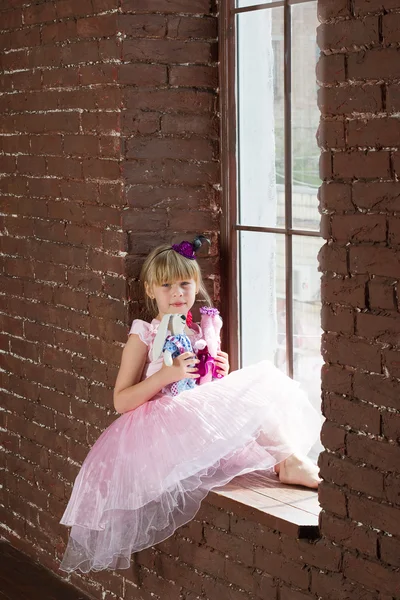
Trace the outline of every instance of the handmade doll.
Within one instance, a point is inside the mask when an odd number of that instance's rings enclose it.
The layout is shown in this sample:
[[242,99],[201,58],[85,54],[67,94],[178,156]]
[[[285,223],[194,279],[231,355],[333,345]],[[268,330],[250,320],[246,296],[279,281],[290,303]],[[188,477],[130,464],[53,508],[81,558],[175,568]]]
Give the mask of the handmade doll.
[[203,334],[203,340],[198,340],[195,344],[194,349],[200,362],[197,366],[200,376],[197,382],[201,385],[214,379],[223,377],[217,371],[215,359],[220,348],[220,334],[222,326],[222,320],[217,309],[205,306],[200,308],[201,320],[200,326]]
[[[185,352],[194,352],[190,339],[185,333],[186,321],[186,316],[182,314],[166,314],[162,319],[155,338],[152,353],[152,359],[157,360],[163,353],[164,363],[168,366],[172,366],[174,358]],[[161,390],[165,393],[175,396],[184,391],[195,387],[196,383],[194,379],[187,378],[174,383],[166,389]],[[170,335],[167,334],[170,330]]]

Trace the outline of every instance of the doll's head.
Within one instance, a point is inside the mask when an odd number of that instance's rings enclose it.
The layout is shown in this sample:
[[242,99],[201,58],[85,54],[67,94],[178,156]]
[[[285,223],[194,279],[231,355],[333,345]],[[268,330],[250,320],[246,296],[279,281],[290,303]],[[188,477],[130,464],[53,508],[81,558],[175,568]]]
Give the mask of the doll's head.
[[146,306],[151,315],[157,314],[158,310],[156,301],[151,297],[154,286],[161,286],[166,283],[172,283],[181,280],[194,280],[196,287],[196,292],[201,294],[203,300],[211,306],[211,300],[205,288],[202,277],[201,271],[196,258],[195,252],[202,244],[207,239],[202,236],[200,236],[191,243],[185,241],[178,245],[162,245],[157,247],[149,254],[144,263],[141,272],[140,279],[144,287]]

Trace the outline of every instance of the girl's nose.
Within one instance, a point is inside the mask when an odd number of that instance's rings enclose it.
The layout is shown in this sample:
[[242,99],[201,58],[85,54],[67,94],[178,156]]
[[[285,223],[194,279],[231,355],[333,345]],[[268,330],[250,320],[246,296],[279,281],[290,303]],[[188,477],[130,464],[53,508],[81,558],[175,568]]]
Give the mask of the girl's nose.
[[180,286],[176,286],[175,288],[174,286],[173,294],[174,296],[178,295],[181,296],[183,292],[181,287]]

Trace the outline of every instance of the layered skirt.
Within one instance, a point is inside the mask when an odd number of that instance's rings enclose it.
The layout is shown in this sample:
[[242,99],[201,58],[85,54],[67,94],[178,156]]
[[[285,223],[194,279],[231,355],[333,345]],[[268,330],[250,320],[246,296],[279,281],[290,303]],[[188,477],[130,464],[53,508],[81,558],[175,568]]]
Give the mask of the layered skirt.
[[268,360],[232,373],[223,379],[202,385],[174,397],[162,396],[122,415],[105,430],[89,452],[76,479],[71,497],[60,523],[72,528],[67,548],[60,568],[68,572],[78,569],[82,571],[124,568],[129,568],[131,554],[152,546],[172,535],[177,528],[191,520],[199,509],[201,501],[211,489],[222,486],[238,475],[257,470],[270,469],[293,453],[307,454],[320,435],[321,419],[297,384],[278,370]]

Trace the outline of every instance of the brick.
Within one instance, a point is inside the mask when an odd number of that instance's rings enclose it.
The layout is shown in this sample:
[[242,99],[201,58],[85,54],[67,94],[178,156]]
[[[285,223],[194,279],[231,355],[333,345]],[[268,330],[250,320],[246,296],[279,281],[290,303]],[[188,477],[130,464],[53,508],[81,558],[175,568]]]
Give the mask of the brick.
[[351,185],[342,183],[332,182],[323,182],[319,190],[320,210],[325,211],[333,212],[337,213],[345,211],[354,211],[354,206],[352,202],[352,189]]
[[386,101],[387,109],[388,113],[395,113],[399,111],[400,103],[400,86],[397,84],[390,84],[386,86]]
[[129,184],[141,184],[160,183],[176,185],[178,184],[194,186],[213,183],[217,182],[219,177],[219,165],[217,162],[209,163],[193,163],[187,162],[183,163],[179,161],[165,159],[162,161],[153,161],[142,159],[135,161],[126,161],[122,166],[123,173]]
[[399,252],[388,248],[374,246],[350,247],[350,270],[355,273],[367,273],[371,275],[386,276],[396,278],[400,277],[400,257]]
[[312,570],[312,581],[311,588],[312,592],[325,600],[377,600],[376,593],[369,590],[358,584],[356,584],[349,579],[345,578],[342,574],[332,573],[322,571]]
[[47,174],[51,176],[78,179],[82,178],[82,164],[80,160],[75,160],[70,158],[66,160],[60,157],[48,157],[46,161],[47,163]]
[[331,271],[340,274],[347,275],[348,271],[347,266],[347,248],[334,243],[330,242],[323,245],[318,253],[319,269],[323,272]]
[[333,278],[327,275],[323,275],[321,279],[321,287],[322,301],[331,303],[351,306],[357,308],[366,308],[366,291],[367,277],[363,275],[359,276],[345,277],[347,278],[337,277]]
[[380,558],[386,563],[393,566],[398,567],[400,566],[400,539],[386,536],[382,536],[379,541],[380,553]]
[[321,153],[319,161],[319,178],[324,181],[332,178],[332,153],[328,151],[325,151]]
[[216,67],[212,66],[205,66],[201,65],[197,66],[172,65],[169,70],[169,85],[180,87],[203,88],[210,88],[215,89],[218,85],[218,72]]
[[180,139],[146,139],[136,138],[127,142],[126,153],[127,158],[162,158],[167,156],[171,159],[189,159],[203,161],[211,161],[215,156],[215,149],[211,143],[206,140],[193,138],[188,140]]
[[87,155],[92,156],[96,154],[98,149],[98,141],[96,136],[84,135],[65,135],[64,138],[64,152],[69,155],[74,155],[83,156]]
[[342,152],[334,154],[333,161],[333,175],[335,178],[346,179],[361,178],[365,179],[384,178],[390,178],[390,153],[386,151],[369,151],[360,152],[354,151],[349,153]]
[[327,418],[342,425],[347,425],[354,429],[367,432],[378,435],[380,434],[380,412],[370,404],[359,402],[351,398],[327,392],[324,396],[324,413]]
[[318,104],[321,111],[322,115],[339,115],[370,112],[374,113],[382,110],[382,95],[380,85],[358,86],[353,85],[349,86],[326,88],[321,88],[318,92]]
[[143,113],[136,111],[125,111],[122,115],[122,127],[126,134],[137,134],[146,135],[154,133],[160,130],[160,114],[156,112]]
[[114,160],[90,158],[92,159],[85,159],[83,162],[83,173],[85,178],[95,178],[113,180],[117,180],[120,175],[120,167],[118,161]]
[[58,22],[49,24],[42,27],[42,31],[41,35],[43,44],[50,44],[54,42],[63,42],[77,37],[77,27],[75,21],[67,21],[65,22]]
[[118,23],[118,29],[128,37],[141,38],[163,38],[166,34],[166,19],[164,15],[152,14],[136,14],[132,15],[128,14],[121,14]]
[[300,563],[291,561],[281,554],[273,554],[264,549],[258,548],[255,555],[255,566],[270,575],[283,581],[299,588],[307,590],[309,586],[310,573],[308,568],[304,568]]
[[384,359],[386,370],[390,376],[400,378],[400,352],[393,350],[384,350]]
[[55,4],[56,14],[58,19],[88,15],[92,13],[92,6],[90,0],[57,0]]
[[131,211],[124,211],[123,216],[123,228],[130,231],[156,231],[164,226],[165,226],[167,219],[166,212],[159,210],[145,211],[147,212],[139,211]]
[[320,0],[318,4],[318,16],[321,22],[338,17],[343,17],[350,16],[350,6],[348,0],[339,0],[333,4],[330,0]]
[[321,24],[317,29],[317,43],[321,50],[334,50],[351,49],[379,42],[379,25],[377,16],[371,16],[361,20],[350,19]]
[[320,457],[319,461],[320,473],[323,479],[331,482],[341,487],[346,486],[351,489],[360,492],[379,498],[384,498],[383,474],[374,469],[357,465],[347,459],[343,459],[328,453],[323,453]]
[[[369,280],[368,286],[369,304],[371,308],[395,310],[396,308],[395,285],[389,280],[380,277],[376,277],[370,281]],[[389,228],[390,226],[390,220],[389,222]]]
[[167,83],[167,67],[163,65],[149,64],[122,64],[119,69],[119,81],[122,83],[138,86],[160,86]]
[[[311,599],[309,593],[305,593],[298,591],[294,590],[289,587],[283,586],[281,587],[280,588],[280,600],[307,600]],[[264,597],[266,596],[261,596]]]
[[381,372],[381,352],[379,347],[374,347],[367,343],[356,338],[342,338],[334,334],[325,334],[322,338],[322,347],[321,349],[323,358],[328,362],[332,362],[364,369],[379,373]]
[[337,515],[341,517],[346,517],[347,515],[346,497],[343,491],[338,487],[324,481],[319,484],[319,502],[323,510]]
[[344,82],[346,80],[345,67],[345,58],[343,54],[336,54],[324,55],[322,54],[317,62],[316,71],[317,80],[322,83]]
[[398,413],[394,414],[393,413],[385,412],[382,416],[382,434],[390,440],[398,442],[400,438],[400,416]]
[[322,535],[340,546],[352,550],[356,549],[360,553],[365,554],[373,558],[377,558],[378,538],[378,533],[355,522],[348,519],[341,519],[322,511],[320,522],[320,528]]
[[389,474],[386,475],[384,484],[385,488],[385,493],[387,501],[400,506],[400,477],[396,474]]
[[185,0],[153,0],[150,5],[149,0],[123,0],[122,5],[122,9],[127,12],[148,11],[150,6],[152,11],[156,12],[169,13],[204,14],[208,14],[211,10],[211,4],[210,0],[193,0],[189,3]]
[[392,158],[393,164],[394,169],[396,173],[396,175],[399,175],[400,171],[400,153],[396,153],[398,152],[394,153]]
[[347,368],[329,364],[324,364],[321,371],[322,383],[322,389],[339,394],[351,394],[352,386],[352,380],[353,376],[352,371]]
[[350,334],[354,333],[354,314],[352,309],[350,308],[335,305],[323,304],[321,311],[321,326],[324,331],[346,334]]
[[376,12],[380,12],[398,8],[398,5],[395,0],[370,0],[366,1],[362,0],[355,0],[354,5],[354,14],[357,16],[362,16],[369,13]]
[[77,86],[79,82],[79,71],[75,68],[65,68],[57,68],[43,71],[43,88],[57,88],[70,87]]
[[371,146],[378,149],[390,146],[397,146],[400,133],[400,121],[396,118],[374,118],[367,120],[350,120],[348,123],[348,130],[347,139],[349,146],[357,146],[362,147]]
[[117,15],[115,14],[105,14],[79,19],[77,21],[77,32],[78,36],[83,38],[102,37],[108,37],[114,35],[117,29]]
[[189,543],[181,539],[179,549],[179,556],[181,560],[195,568],[208,574],[219,577],[223,577],[225,566],[225,559],[223,555],[213,549],[193,543]]
[[335,120],[329,120],[325,119],[320,122],[317,134],[317,140],[319,147],[324,149],[333,148],[345,148],[346,144],[345,135],[345,127],[343,121]]
[[234,536],[216,529],[206,526],[204,530],[205,542],[206,544],[228,556],[233,560],[243,563],[247,566],[252,566],[254,561],[254,548],[253,543],[239,539]]
[[216,59],[216,48],[214,43],[193,41],[194,42],[184,42],[167,39],[158,40],[152,39],[137,38],[134,40],[128,40],[124,41],[123,46],[122,59],[125,61],[142,61],[156,62],[161,64],[180,63],[206,63]]
[[326,421],[322,424],[320,439],[321,437],[321,442],[324,446],[326,448],[333,452],[344,454],[346,434],[346,430],[332,422]]
[[74,65],[86,62],[95,62],[99,60],[99,48],[97,42],[93,40],[88,41],[83,41],[73,42],[62,47],[61,58],[62,65]]
[[208,598],[217,598],[221,600],[248,600],[249,596],[245,593],[228,586],[224,583],[219,582],[213,578],[209,578],[204,580],[203,586]]
[[400,328],[400,324],[396,318],[368,314],[366,313],[356,315],[356,331],[357,335],[373,340],[384,343],[386,342],[396,346],[399,340]]
[[382,565],[376,562],[368,561],[360,557],[356,557],[347,553],[344,557],[343,570],[345,576],[354,581],[366,585],[371,589],[378,589],[393,595],[398,592],[398,572]]
[[217,39],[217,18],[204,16],[202,18],[185,16],[186,17],[178,16],[172,16],[168,18],[167,25],[167,36],[173,38],[178,38],[186,40],[191,39]]
[[366,436],[354,433],[348,433],[346,440],[346,444],[348,456],[353,459],[385,471],[398,471],[400,452],[400,448],[394,444],[384,441],[374,439],[370,439]]
[[[226,580],[244,590],[251,593],[257,593],[261,586],[261,578],[257,579],[254,568],[245,566],[227,559],[226,564]],[[272,578],[268,577],[266,577],[271,584],[271,588],[274,588]]]
[[350,54],[348,58],[348,77],[352,79],[389,79],[399,77],[400,72],[399,65],[399,53],[397,48],[378,48],[371,49],[367,52]]
[[219,139],[219,121],[211,115],[163,115],[161,118],[161,129],[163,133],[172,134],[183,134],[188,133],[198,135],[202,135],[214,139]]
[[126,198],[129,204],[133,208],[140,208],[144,209],[169,207],[173,208],[190,209],[198,209],[212,201],[205,193],[203,189],[199,188],[178,186],[165,186],[165,187],[149,185],[139,185],[129,186],[126,191]]
[[340,571],[341,553],[339,548],[332,545],[324,540],[311,541],[307,540],[296,540],[283,535],[282,542],[282,549],[284,556],[297,562],[300,561],[306,564],[322,568],[331,571]]
[[127,109],[141,109],[155,111],[161,111],[165,113],[201,113],[213,111],[214,99],[214,95],[210,92],[205,91],[183,90],[127,90],[125,93],[125,101]]

